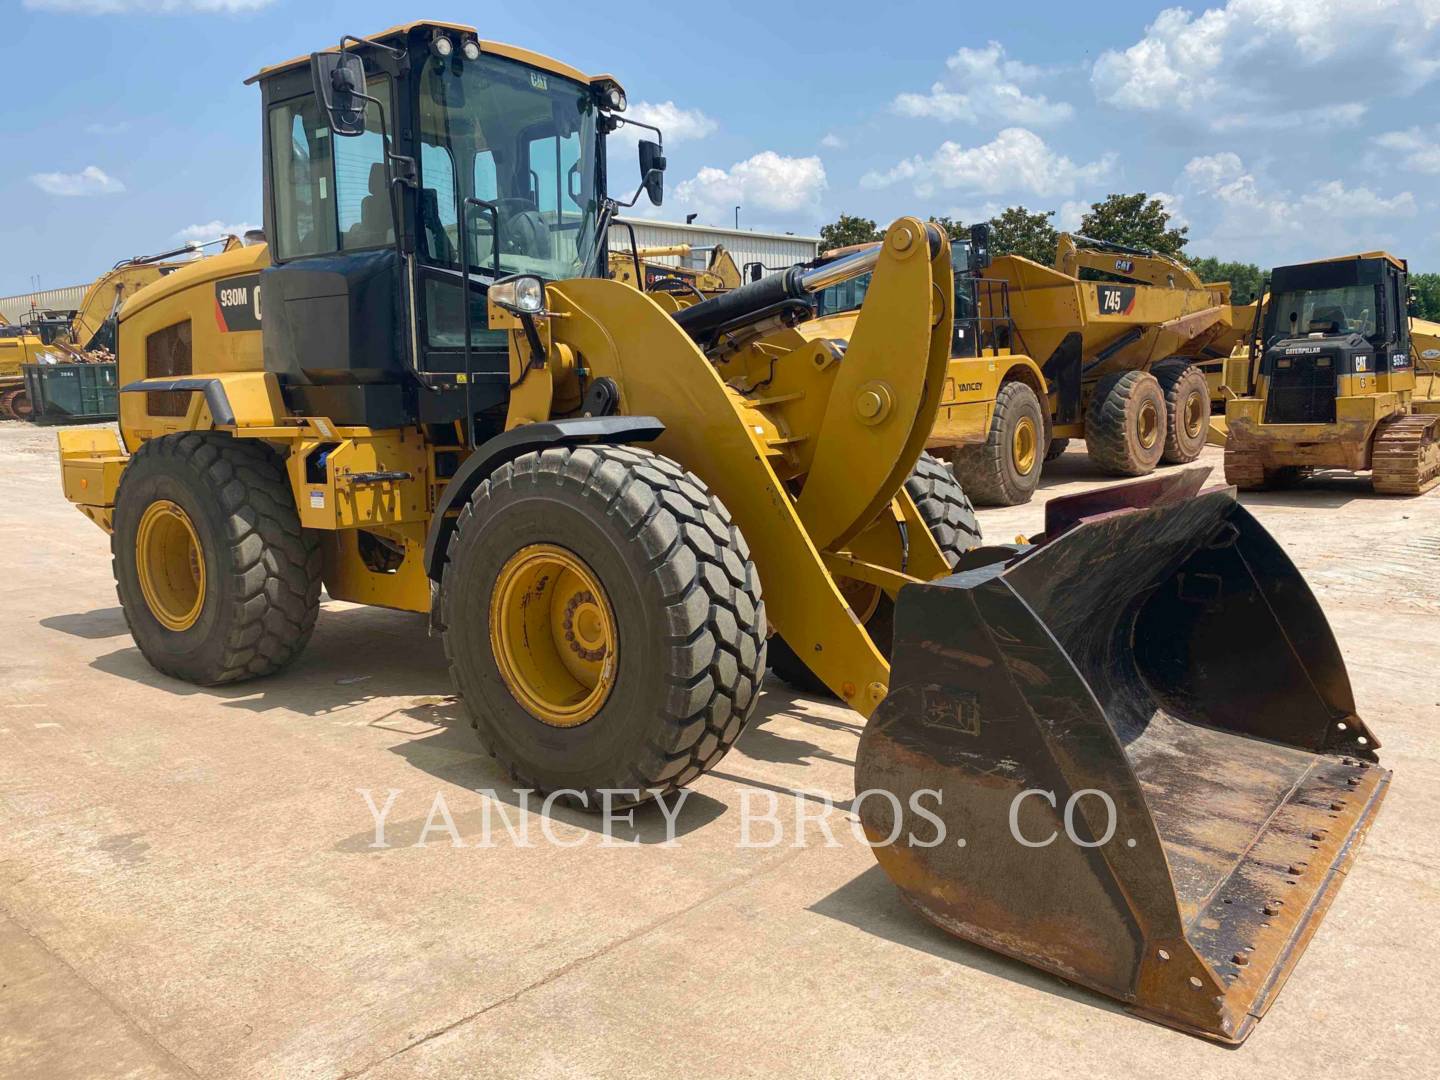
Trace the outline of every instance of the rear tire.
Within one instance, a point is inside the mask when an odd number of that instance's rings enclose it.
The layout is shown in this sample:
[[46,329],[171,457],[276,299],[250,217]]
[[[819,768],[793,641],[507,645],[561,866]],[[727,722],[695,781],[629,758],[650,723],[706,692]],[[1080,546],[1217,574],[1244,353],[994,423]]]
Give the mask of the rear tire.
[[956,476],[967,494],[979,505],[1008,506],[1028,502],[1039,485],[1047,430],[1045,414],[1034,390],[1024,382],[1012,381],[1002,385],[998,391],[989,432],[984,443],[958,447],[952,453],[952,465]]
[[1155,365],[1152,372],[1159,384],[1166,401],[1166,433],[1162,460],[1168,463],[1183,464],[1195,461],[1207,443],[1211,411],[1209,389],[1204,373],[1186,358],[1172,358]]
[[[922,453],[905,485],[907,491],[949,565],[955,566],[962,554],[982,544],[981,530],[973,506],[961,485],[943,461],[929,453]],[[772,672],[792,688],[818,696],[834,697],[833,693],[808,667],[781,636],[777,634],[771,638],[769,659]],[[893,603],[888,596],[881,595],[864,624],[880,650],[888,659],[891,651],[893,631]]]
[[[451,675],[478,737],[516,783],[545,792],[570,791],[566,801],[590,810],[602,810],[601,790],[627,792],[611,798],[611,806],[634,805],[686,785],[721,760],[752,715],[766,658],[766,620],[759,579],[741,532],[701,480],[671,460],[634,446],[553,447],[502,466],[482,483],[461,512],[448,546],[439,602]],[[577,563],[598,589],[610,630],[585,658],[598,665],[605,692],[576,717],[559,715],[542,692],[522,703],[532,687],[502,625],[508,611],[506,584],[516,559],[539,547],[562,551]],[[520,596],[520,609],[564,596],[558,574],[550,586],[543,576]],[[565,605],[565,637],[556,637],[552,649],[562,660],[584,640],[570,637],[569,605]]]
[[1141,476],[1152,472],[1163,455],[1166,438],[1166,403],[1158,380],[1146,371],[1130,370],[1110,374],[1099,380],[1092,394],[1087,415],[1085,440],[1090,458],[1102,470],[1117,476]]
[[0,393],[0,419],[32,420],[34,414],[34,406],[25,387],[17,387]]
[[1048,446],[1044,459],[1046,463],[1053,461],[1063,455],[1068,447],[1070,440],[1069,438],[1052,438]]
[[301,528],[286,474],[272,451],[262,444],[213,433],[183,433],[149,440],[136,451],[122,474],[117,496],[112,539],[112,565],[122,608],[134,640],[147,660],[160,672],[201,686],[217,685],[275,673],[294,661],[309,640],[318,614],[322,559],[314,534]]

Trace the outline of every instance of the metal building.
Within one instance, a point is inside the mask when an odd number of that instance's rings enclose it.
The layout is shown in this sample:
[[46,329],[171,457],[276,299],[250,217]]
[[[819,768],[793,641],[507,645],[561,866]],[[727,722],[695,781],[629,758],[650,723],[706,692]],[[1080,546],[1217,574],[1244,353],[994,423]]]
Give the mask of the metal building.
[[8,323],[17,323],[23,314],[32,310],[53,310],[66,311],[78,308],[89,285],[82,285],[52,289],[0,298],[0,314]]
[[[817,237],[743,230],[634,218],[618,218],[611,226],[611,248],[629,249],[631,236],[625,224],[633,225],[636,240],[642,248],[688,244],[701,249],[690,256],[688,265],[703,266],[708,262],[710,246],[722,244],[741,268],[757,263],[771,271],[816,258],[821,243]],[[28,310],[70,310],[79,307],[88,285],[78,285],[0,298],[0,315],[13,324]],[[681,257],[667,257],[655,261],[678,265],[686,260]]]
[[[630,248],[630,234],[626,224],[633,226],[637,243],[641,248],[686,244],[707,249],[716,244],[724,245],[742,271],[748,264],[757,263],[770,270],[783,269],[796,263],[814,259],[819,254],[820,242],[818,237],[771,233],[678,223],[639,218],[617,218],[610,230],[611,250]],[[689,265],[703,267],[708,261],[709,254],[706,250],[691,254]],[[685,261],[679,257],[668,257],[657,261],[678,265]]]

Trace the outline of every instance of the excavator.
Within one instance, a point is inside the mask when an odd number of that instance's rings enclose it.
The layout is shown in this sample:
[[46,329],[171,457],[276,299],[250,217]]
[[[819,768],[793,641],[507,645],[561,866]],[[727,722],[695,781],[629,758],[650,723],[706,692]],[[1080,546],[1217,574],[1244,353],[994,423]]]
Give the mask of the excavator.
[[[742,282],[740,271],[726,248],[718,244],[707,247],[685,244],[641,246],[635,245],[632,231],[631,244],[628,248],[610,248],[608,262],[611,278],[648,291],[678,291],[698,299],[703,299],[738,287]],[[663,259],[690,258],[708,251],[705,267],[662,262]]]
[[[1324,616],[1294,565],[1227,487],[1204,487],[1205,469],[1179,471],[1048,504],[1045,532],[1023,543],[988,546],[949,527],[963,492],[923,451],[939,409],[955,319],[951,243],[935,224],[902,216],[873,248],[818,267],[797,266],[708,298],[615,282],[607,272],[607,222],[641,197],[664,199],[663,133],[638,141],[641,185],[629,198],[606,189],[605,139],[628,122],[620,82],[444,22],[412,22],[261,70],[265,243],[195,262],[138,291],[119,310],[120,429],[61,432],[62,486],[75,506],[110,535],[119,598],[136,645],[158,671],[203,686],[268,676],[297,661],[316,626],[322,585],[333,598],[425,613],[444,644],[455,689],[481,742],[515,781],[588,807],[642,802],[693,782],[734,745],[754,713],[770,637],[780,636],[834,694],[867,720],[857,753],[857,808],[881,864],[913,907],[941,928],[1123,1001],[1147,1017],[1223,1042],[1243,1041],[1291,971],[1375,816],[1388,783]],[[859,312],[817,318],[815,294],[870,273]]]

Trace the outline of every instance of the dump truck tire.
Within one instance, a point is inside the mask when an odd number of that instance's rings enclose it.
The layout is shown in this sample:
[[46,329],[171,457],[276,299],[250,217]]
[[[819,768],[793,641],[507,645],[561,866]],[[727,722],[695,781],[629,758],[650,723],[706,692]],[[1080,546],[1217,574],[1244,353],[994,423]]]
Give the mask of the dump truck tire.
[[766,619],[759,578],[741,531],[699,478],[667,458],[634,446],[556,447],[524,455],[485,479],[462,510],[448,545],[439,608],[452,678],[479,739],[519,786],[562,795],[565,803],[594,811],[610,806],[635,805],[688,784],[723,758],[752,715],[766,663]]
[[1118,476],[1141,476],[1152,472],[1161,459],[1165,448],[1166,416],[1165,397],[1156,378],[1147,372],[1131,370],[1109,374],[1098,381],[1092,395],[1086,420],[1086,446],[1091,460],[1104,471]]
[[1174,464],[1185,464],[1196,460],[1207,443],[1211,411],[1209,390],[1204,373],[1186,358],[1172,358],[1155,365],[1152,372],[1159,384],[1166,401],[1166,433],[1162,461]]
[[217,685],[275,673],[294,661],[309,640],[318,614],[322,559],[315,534],[301,528],[287,476],[275,454],[262,444],[213,433],[183,433],[150,440],[138,449],[125,469],[117,492],[111,562],[121,605],[135,642],[152,666],[170,676],[200,685]]
[[[965,552],[982,545],[981,530],[973,506],[964,489],[942,460],[923,452],[904,485],[949,564],[953,567]],[[772,672],[792,688],[814,695],[833,697],[833,693],[778,634],[771,638],[769,659]],[[893,628],[893,602],[882,594],[865,624],[883,654],[889,657]]]
[[1046,463],[1053,461],[1063,455],[1068,447],[1070,440],[1069,438],[1052,438],[1048,446],[1044,459]]
[[1024,382],[1012,381],[1002,385],[998,392],[989,432],[984,443],[958,447],[953,451],[951,461],[956,476],[966,493],[979,505],[1006,506],[1027,503],[1040,483],[1047,429],[1044,411],[1034,390]]

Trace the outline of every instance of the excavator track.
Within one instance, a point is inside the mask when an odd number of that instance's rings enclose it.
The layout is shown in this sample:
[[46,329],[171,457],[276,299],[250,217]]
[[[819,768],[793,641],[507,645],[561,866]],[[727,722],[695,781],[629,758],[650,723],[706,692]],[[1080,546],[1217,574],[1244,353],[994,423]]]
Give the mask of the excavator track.
[[[1417,496],[1440,484],[1440,415],[1408,415],[1386,422],[1377,430],[1372,449],[1372,484],[1376,493]],[[1227,451],[1227,478],[1229,469],[1229,456]]]

